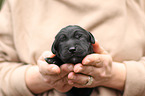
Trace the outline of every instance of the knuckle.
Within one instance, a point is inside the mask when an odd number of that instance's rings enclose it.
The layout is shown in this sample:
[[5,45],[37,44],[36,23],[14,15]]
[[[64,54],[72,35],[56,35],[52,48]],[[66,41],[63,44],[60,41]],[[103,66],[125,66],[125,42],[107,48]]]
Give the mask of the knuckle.
[[95,73],[98,75],[95,75],[96,80],[105,78],[105,73],[101,71],[103,70],[99,70]]
[[99,75],[101,79],[102,78],[106,78],[106,76],[107,76],[105,72],[104,72]]
[[106,80],[110,78],[111,78],[112,75],[110,74],[107,73],[109,72],[103,72],[98,76],[101,78],[105,80]]
[[88,75],[93,75],[94,73],[94,68],[90,67],[90,70],[88,71]]
[[87,75],[94,75],[95,71],[94,73],[95,70],[93,66],[83,66],[81,72],[82,73],[86,74]]
[[50,79],[44,78],[44,82],[51,84],[52,83]]
[[40,67],[39,66],[39,71],[41,75],[46,75],[46,74],[42,68]]

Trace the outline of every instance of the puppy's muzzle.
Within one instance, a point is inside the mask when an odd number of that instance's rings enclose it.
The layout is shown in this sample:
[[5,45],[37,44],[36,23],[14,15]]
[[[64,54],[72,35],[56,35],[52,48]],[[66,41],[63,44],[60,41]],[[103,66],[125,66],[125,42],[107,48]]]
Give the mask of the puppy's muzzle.
[[70,53],[75,53],[76,51],[76,47],[70,47],[69,50]]

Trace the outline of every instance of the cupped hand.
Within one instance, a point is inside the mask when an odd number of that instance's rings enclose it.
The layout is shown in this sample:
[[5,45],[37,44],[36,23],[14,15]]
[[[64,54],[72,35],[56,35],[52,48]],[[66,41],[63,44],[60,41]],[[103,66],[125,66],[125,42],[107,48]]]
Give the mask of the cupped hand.
[[47,57],[52,57],[54,56],[51,52],[47,51],[43,53],[40,57],[37,63],[38,63],[39,69],[40,72],[44,81],[45,82],[54,89],[55,89],[61,92],[65,92],[69,91],[72,87],[72,86],[68,84],[68,79],[67,77],[70,72],[73,71],[73,65],[71,64],[64,64],[60,66],[60,67],[54,64],[48,64],[44,59]]
[[67,82],[71,85],[79,88],[89,87],[89,88],[93,87],[102,86],[106,83],[105,82],[109,81],[110,77],[111,79],[112,73],[112,57],[101,47],[97,41],[96,41],[94,45],[93,43],[93,48],[95,53],[88,55],[83,59],[82,63],[78,64],[77,63],[74,67],[74,72],[70,72],[68,76],[69,81]]

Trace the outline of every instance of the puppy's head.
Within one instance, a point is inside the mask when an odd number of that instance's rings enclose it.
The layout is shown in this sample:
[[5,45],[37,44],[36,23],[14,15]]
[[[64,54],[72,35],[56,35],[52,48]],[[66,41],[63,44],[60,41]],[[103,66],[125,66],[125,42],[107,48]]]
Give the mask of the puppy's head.
[[82,59],[87,55],[91,53],[93,53],[93,49],[92,44],[96,43],[95,42],[95,40],[92,34],[79,26],[75,25],[71,26],[68,26],[60,30],[60,32],[56,35],[55,40],[52,46],[52,52],[58,57],[65,63],[71,63],[75,64],[77,63],[81,63]]

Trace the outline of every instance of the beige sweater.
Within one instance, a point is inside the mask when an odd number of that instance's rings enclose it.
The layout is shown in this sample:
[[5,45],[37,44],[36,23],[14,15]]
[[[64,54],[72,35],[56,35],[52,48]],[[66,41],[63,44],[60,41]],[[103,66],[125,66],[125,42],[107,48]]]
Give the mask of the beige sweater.
[[[79,25],[91,32],[103,47],[110,53],[113,58],[113,62],[120,62],[126,64],[127,70],[127,78],[124,91],[122,96],[145,96],[145,33],[145,0],[5,0],[5,4],[0,12],[0,96],[32,96],[32,94],[26,86],[25,81],[25,75],[26,69],[33,65],[37,65],[36,61],[43,51],[51,51],[51,45],[53,41],[55,36],[60,29],[68,25]],[[92,94],[92,96],[117,96],[116,91],[108,88],[98,87],[100,88],[96,88]],[[66,96],[54,90],[52,90],[47,92],[47,95],[52,96]]]

